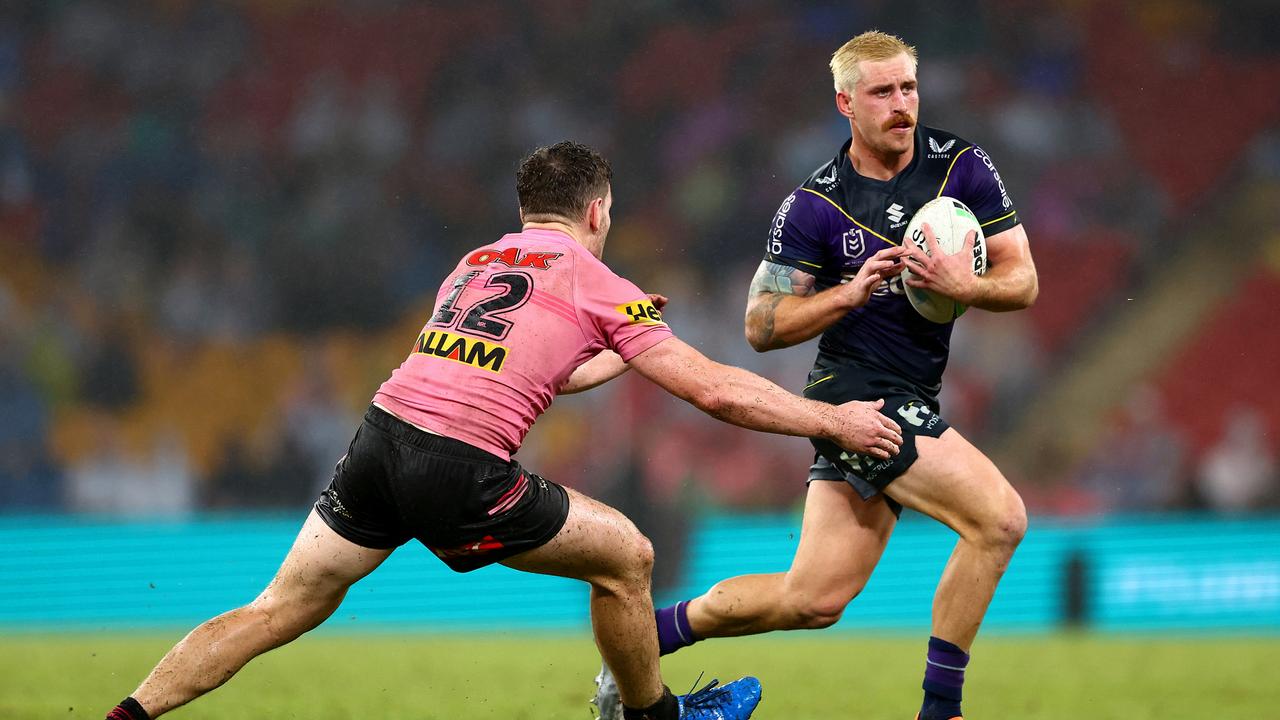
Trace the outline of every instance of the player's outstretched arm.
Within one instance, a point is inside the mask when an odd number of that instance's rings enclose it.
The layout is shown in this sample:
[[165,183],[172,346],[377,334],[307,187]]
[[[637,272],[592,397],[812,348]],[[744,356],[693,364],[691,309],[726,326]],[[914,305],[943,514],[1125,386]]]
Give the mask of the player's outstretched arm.
[[878,411],[884,402],[850,402],[837,406],[805,399],[788,392],[770,381],[743,369],[714,362],[679,339],[672,337],[635,356],[629,363],[636,371],[678,397],[719,419],[749,429],[790,435],[825,438],[850,451],[867,454],[883,459],[897,454],[902,441],[901,427]]
[[746,337],[751,346],[759,352],[791,346],[815,337],[839,320],[851,310],[865,304],[874,290],[886,279],[900,273],[904,266],[896,260],[906,252],[900,247],[882,249],[865,262],[855,277],[846,283],[819,292],[815,290],[815,276],[799,269],[768,261],[762,262],[750,286],[745,321]]

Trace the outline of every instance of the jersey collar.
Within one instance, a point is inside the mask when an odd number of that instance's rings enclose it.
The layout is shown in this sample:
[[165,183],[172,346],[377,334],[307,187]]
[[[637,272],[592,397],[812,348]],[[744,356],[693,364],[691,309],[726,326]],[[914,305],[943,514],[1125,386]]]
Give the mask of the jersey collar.
[[877,189],[883,191],[894,191],[903,179],[909,177],[919,165],[922,145],[922,126],[917,123],[913,138],[914,148],[912,160],[905,168],[892,178],[888,180],[880,180],[864,176],[858,173],[854,167],[848,153],[852,143],[852,138],[846,139],[842,145],[835,159],[840,179],[851,187],[858,186]]

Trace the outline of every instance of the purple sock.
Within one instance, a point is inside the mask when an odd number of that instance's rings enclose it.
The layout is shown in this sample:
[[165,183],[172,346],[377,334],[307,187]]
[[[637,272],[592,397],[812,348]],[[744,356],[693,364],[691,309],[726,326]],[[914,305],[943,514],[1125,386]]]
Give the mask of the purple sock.
[[969,660],[969,655],[953,644],[935,637],[930,637],[928,646],[927,661],[923,684],[925,695],[919,718],[921,720],[947,720],[961,716],[961,701],[964,672]]
[[672,606],[656,610],[655,614],[660,650],[660,655],[666,655],[684,647],[691,645],[699,639],[694,635],[687,616],[687,612],[689,601],[681,601]]

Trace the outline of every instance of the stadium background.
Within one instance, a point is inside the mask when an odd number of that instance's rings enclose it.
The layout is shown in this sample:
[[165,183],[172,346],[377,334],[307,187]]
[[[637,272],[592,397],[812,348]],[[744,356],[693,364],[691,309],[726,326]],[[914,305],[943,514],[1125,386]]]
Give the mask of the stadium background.
[[[1106,632],[1232,632],[1273,638],[1280,625],[1280,402],[1280,333],[1271,321],[1280,300],[1280,44],[1275,3],[968,0],[950,3],[635,2],[333,2],[64,1],[0,5],[0,542],[0,636],[108,630],[173,631],[247,600],[273,571],[374,390],[407,351],[456,255],[516,227],[513,166],[532,147],[570,137],[596,146],[614,163],[616,205],[606,261],[645,288],[671,297],[666,319],[679,335],[708,354],[798,389],[813,356],[813,345],[756,355],[741,338],[745,288],[762,254],[764,229],[781,199],[849,133],[832,106],[827,56],[850,35],[873,26],[900,34],[920,49],[921,120],[979,141],[995,159],[1028,228],[1041,282],[1040,302],[1024,314],[969,313],[958,323],[943,402],[949,421],[993,455],[1028,501],[1033,526],[993,607],[989,629],[1041,633],[1066,625]],[[624,509],[656,542],[658,599],[687,597],[729,573],[785,569],[798,527],[808,443],[719,425],[632,376],[555,403],[518,455],[527,466]],[[357,588],[329,626],[349,631],[538,629],[580,634],[586,628],[581,586],[497,569],[456,578],[420,548],[404,550]],[[950,547],[946,531],[908,513],[873,581],[841,628],[918,631],[927,626],[930,589]]]

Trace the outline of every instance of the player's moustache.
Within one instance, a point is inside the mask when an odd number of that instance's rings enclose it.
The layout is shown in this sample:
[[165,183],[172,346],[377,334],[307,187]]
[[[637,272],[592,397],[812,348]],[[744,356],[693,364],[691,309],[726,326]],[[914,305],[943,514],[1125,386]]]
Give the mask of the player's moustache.
[[887,131],[892,129],[905,122],[908,127],[914,127],[916,123],[916,118],[909,113],[898,113],[893,116],[883,124],[882,130]]

